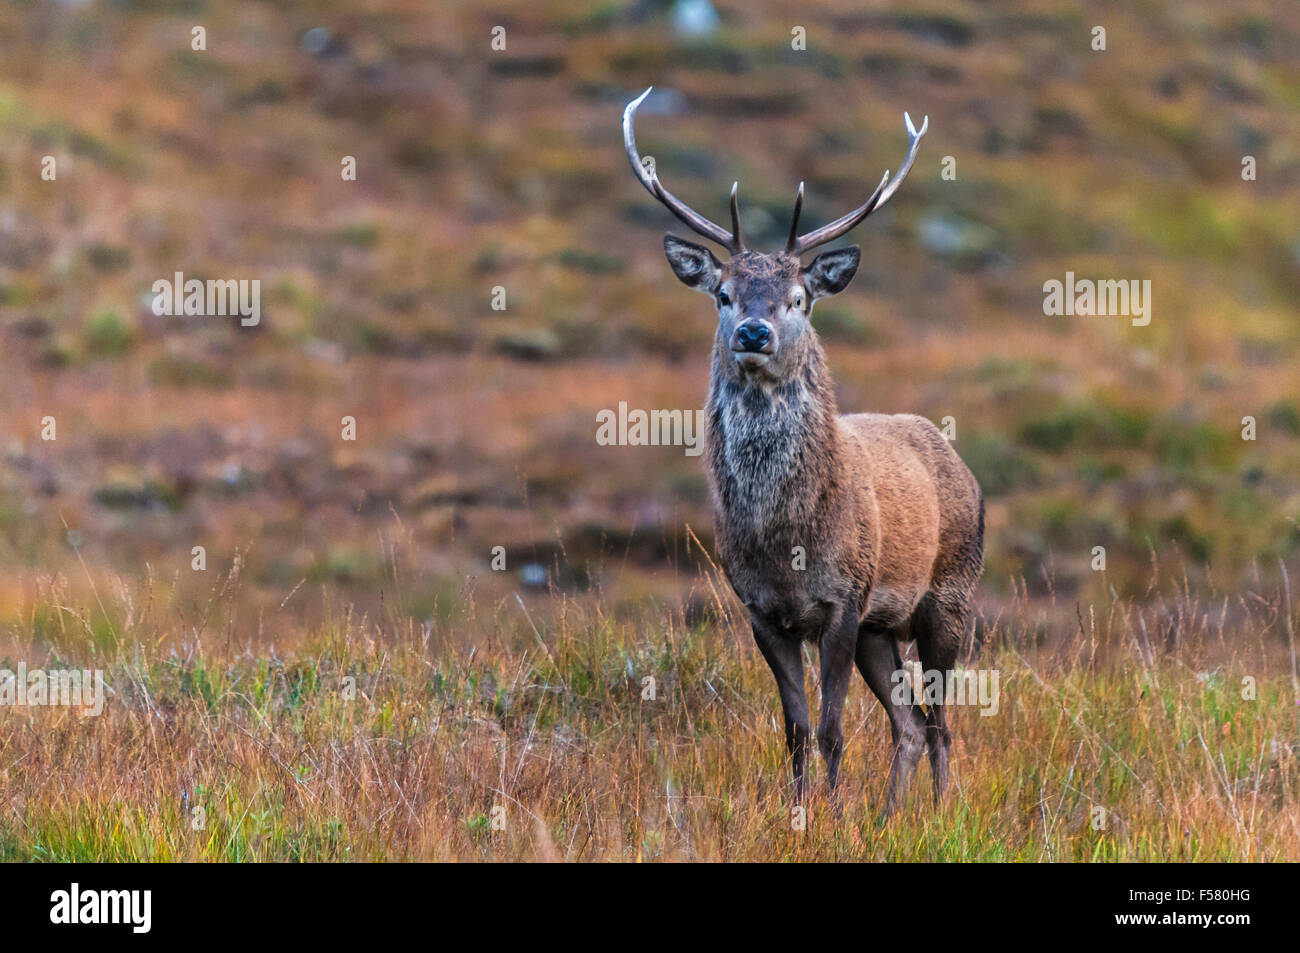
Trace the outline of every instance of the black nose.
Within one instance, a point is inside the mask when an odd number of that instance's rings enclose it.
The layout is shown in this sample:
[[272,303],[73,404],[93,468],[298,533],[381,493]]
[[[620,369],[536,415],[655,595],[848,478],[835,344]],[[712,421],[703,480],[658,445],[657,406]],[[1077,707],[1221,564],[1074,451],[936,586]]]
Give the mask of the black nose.
[[770,342],[771,330],[764,324],[756,322],[747,322],[739,326],[736,332],[736,341],[745,352],[759,352]]

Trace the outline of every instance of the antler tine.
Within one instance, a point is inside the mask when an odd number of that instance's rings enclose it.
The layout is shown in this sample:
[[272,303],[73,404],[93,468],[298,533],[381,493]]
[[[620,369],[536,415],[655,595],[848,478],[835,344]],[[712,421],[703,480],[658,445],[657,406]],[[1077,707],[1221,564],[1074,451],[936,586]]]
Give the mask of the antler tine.
[[623,115],[623,127],[624,143],[628,158],[638,179],[647,190],[689,228],[736,254],[745,250],[741,239],[736,191],[738,183],[733,186],[731,198],[732,229],[731,233],[697,213],[667,190],[660,181],[656,172],[651,172],[645,168],[636,146],[633,128],[635,112],[652,90],[652,85],[626,106]]
[[733,181],[733,185],[730,195],[730,209],[732,225],[732,236],[736,247],[731,249],[734,254],[745,250],[740,224],[738,205],[738,181]]
[[887,187],[877,203],[877,208],[884,205],[898,189],[910,171],[919,150],[919,141],[928,129],[928,115],[924,116],[922,126],[919,131],[914,126],[909,113],[904,112],[905,123],[909,136],[909,145],[908,152],[903,164]]
[[910,171],[918,152],[920,139],[928,129],[928,115],[924,117],[922,126],[919,131],[914,126],[909,114],[905,112],[904,117],[909,136],[909,149],[904,161],[895,176],[890,180],[890,172],[886,171],[875,191],[864,205],[842,217],[818,229],[795,238],[796,228],[802,197],[802,185],[797,203],[789,240],[786,252],[799,255],[815,247],[828,243],[848,232],[875,210],[885,204],[897,190]]
[[792,252],[796,249],[797,243],[798,225],[801,213],[804,196],[805,184],[802,180],[798,186],[786,248],[787,253]]

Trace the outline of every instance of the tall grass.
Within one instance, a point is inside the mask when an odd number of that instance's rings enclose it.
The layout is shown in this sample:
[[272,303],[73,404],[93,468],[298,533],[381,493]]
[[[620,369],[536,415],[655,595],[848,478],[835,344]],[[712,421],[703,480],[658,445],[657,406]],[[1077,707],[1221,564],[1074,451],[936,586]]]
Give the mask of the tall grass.
[[1205,605],[1187,591],[1151,592],[1144,604],[1118,601],[1061,612],[1017,595],[998,617],[983,620],[966,664],[1000,673],[1000,711],[985,718],[974,708],[954,709],[954,783],[942,807],[933,808],[924,765],[901,814],[886,824],[877,820],[890,753],[887,722],[863,685],[854,684],[846,711],[847,746],[841,797],[828,801],[816,761],[805,829],[797,829],[775,690],[730,594],[709,571],[697,583],[704,612],[681,605],[609,612],[603,596],[579,601],[558,593],[479,606],[471,590],[448,622],[357,618],[341,607],[318,626],[263,632],[256,643],[230,635],[230,578],[201,619],[183,623],[172,593],[121,581],[96,587],[94,613],[73,608],[80,597],[65,579],[44,579],[1,664],[99,667],[114,690],[98,718],[63,709],[14,708],[0,713],[0,859],[7,860],[1014,860],[1300,860],[1297,700],[1286,636],[1290,608],[1282,591]]

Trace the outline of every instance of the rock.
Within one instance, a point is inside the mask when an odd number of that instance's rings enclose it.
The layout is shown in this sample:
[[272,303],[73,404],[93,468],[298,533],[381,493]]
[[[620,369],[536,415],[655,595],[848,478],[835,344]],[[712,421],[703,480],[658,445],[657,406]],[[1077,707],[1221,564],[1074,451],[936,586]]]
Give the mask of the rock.
[[921,216],[916,227],[917,239],[931,252],[966,267],[984,267],[994,262],[1001,254],[997,233],[988,226],[965,219],[951,212],[930,211]]
[[720,19],[710,0],[677,0],[672,9],[671,20],[675,32],[680,36],[690,38],[699,38],[711,36],[718,31]]
[[540,361],[552,360],[558,357],[561,351],[561,343],[558,336],[553,331],[543,328],[536,329],[522,329],[506,332],[496,340],[496,349],[503,353],[523,360]]
[[337,37],[326,27],[315,27],[306,31],[301,38],[301,48],[308,54],[321,57],[336,56],[344,53],[348,50],[345,38]]

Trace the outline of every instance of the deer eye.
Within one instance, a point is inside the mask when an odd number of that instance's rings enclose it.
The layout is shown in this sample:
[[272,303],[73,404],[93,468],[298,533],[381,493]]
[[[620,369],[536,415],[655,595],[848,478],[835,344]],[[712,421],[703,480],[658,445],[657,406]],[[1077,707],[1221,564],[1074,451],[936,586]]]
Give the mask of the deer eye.
[[720,290],[718,294],[718,301],[720,306],[725,307],[731,305],[731,300],[728,294],[725,290]]
[[805,302],[805,295],[802,287],[795,287],[791,293],[791,306],[796,309],[802,310]]

